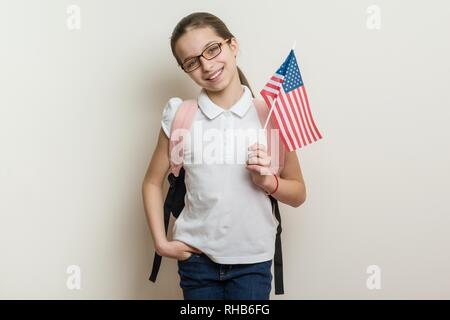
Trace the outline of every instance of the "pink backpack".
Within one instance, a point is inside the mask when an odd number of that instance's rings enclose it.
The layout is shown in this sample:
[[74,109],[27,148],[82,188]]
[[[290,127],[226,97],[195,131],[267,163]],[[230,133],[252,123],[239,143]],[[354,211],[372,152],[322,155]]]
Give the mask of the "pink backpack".
[[[170,172],[168,178],[170,186],[164,204],[164,214],[165,230],[167,235],[168,226],[170,218],[170,212],[177,219],[184,206],[184,198],[186,191],[184,180],[184,176],[183,159],[184,155],[183,148],[183,137],[174,134],[179,129],[190,130],[198,108],[197,100],[184,100],[176,112],[171,128],[171,133],[169,145]],[[272,162],[271,171],[279,176],[284,165],[285,155],[284,145],[280,139],[279,132],[274,125],[273,115],[266,128],[268,153],[272,156]],[[274,265],[275,275],[275,295],[284,294],[283,277],[281,235],[282,230],[281,225],[281,217],[279,212],[278,201],[269,194],[272,206],[272,210],[279,223],[277,230],[275,245]],[[254,98],[252,103],[256,108],[261,123],[263,128],[269,113],[269,109],[263,100]],[[149,280],[155,283],[161,262],[161,257],[155,251],[155,254],[152,271]],[[272,146],[278,146],[278,151],[272,155]],[[278,139],[278,144],[272,144],[272,136]],[[177,146],[177,153],[173,152]],[[278,159],[275,158],[278,153]]]

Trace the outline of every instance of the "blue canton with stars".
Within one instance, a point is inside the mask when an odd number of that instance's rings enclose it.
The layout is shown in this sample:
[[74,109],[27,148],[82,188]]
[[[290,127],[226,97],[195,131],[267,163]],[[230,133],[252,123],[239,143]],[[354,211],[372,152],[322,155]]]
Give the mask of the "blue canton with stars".
[[285,94],[303,85],[303,83],[299,68],[296,60],[295,55],[293,50],[291,50],[288,56],[284,62],[281,66],[276,72],[276,73],[284,76],[284,80],[282,84]]

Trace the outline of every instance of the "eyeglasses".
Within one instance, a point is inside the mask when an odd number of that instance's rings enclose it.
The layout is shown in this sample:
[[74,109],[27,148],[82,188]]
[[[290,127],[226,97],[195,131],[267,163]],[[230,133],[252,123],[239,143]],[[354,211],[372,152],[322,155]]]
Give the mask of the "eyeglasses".
[[204,57],[205,59],[210,60],[214,58],[220,54],[221,52],[221,45],[227,42],[232,39],[226,39],[225,41],[219,42],[214,43],[205,48],[203,52],[199,55],[188,59],[184,62],[183,62],[181,66],[184,71],[188,73],[191,72],[201,66],[200,60],[200,57]]

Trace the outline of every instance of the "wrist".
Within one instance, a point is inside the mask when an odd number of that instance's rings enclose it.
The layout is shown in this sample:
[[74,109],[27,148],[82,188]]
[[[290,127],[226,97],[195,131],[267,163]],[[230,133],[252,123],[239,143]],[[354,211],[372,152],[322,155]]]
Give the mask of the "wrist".
[[267,182],[265,186],[263,188],[267,195],[270,195],[276,192],[278,188],[279,182],[278,178],[275,174],[271,174],[273,175],[268,176]]
[[163,239],[161,240],[156,242],[155,247],[155,251],[159,254],[157,255],[163,256],[165,254],[166,248],[168,246],[166,246],[168,242],[167,239]]

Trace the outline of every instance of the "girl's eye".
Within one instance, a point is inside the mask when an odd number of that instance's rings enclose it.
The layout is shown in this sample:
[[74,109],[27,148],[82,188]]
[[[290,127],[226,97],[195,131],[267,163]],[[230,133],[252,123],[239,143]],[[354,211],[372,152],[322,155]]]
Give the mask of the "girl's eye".
[[193,60],[191,61],[187,64],[187,68],[189,69],[195,67],[196,66],[196,62],[197,61]]
[[212,55],[216,54],[218,50],[218,46],[214,46],[208,49],[208,55],[212,56]]

